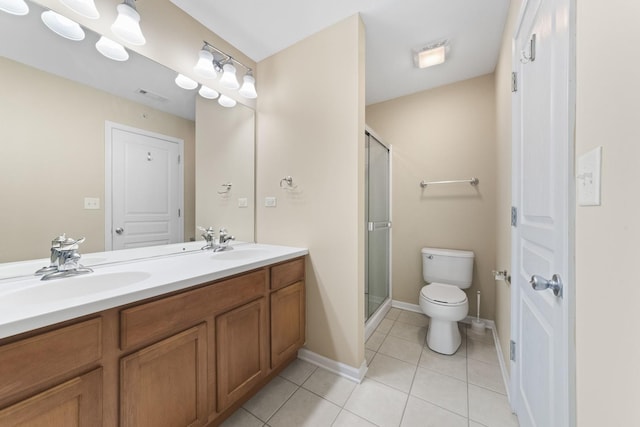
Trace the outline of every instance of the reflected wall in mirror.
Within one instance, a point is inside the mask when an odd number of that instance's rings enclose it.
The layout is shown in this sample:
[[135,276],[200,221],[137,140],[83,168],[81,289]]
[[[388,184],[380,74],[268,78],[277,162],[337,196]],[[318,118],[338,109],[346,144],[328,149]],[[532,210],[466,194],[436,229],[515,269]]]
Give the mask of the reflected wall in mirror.
[[[253,216],[254,112],[241,104],[231,109],[218,108],[216,100],[198,100],[208,111],[201,116],[217,126],[210,135],[206,126],[196,132],[195,91],[185,91],[174,84],[175,72],[129,50],[129,61],[117,62],[103,57],[94,47],[100,36],[86,29],[86,38],[79,42],[63,39],[47,29],[39,18],[43,8],[29,2],[30,12],[27,16],[15,16],[0,12],[0,100],[0,135],[3,151],[0,161],[0,198],[2,205],[0,212],[0,263],[48,257],[51,239],[62,233],[75,237],[86,236],[86,241],[81,248],[82,253],[103,251],[105,247],[105,167],[105,122],[109,121],[181,139],[184,143],[184,240],[200,239],[195,225],[225,226],[241,240],[254,241]],[[205,148],[209,143],[216,147],[214,151],[204,149],[198,162],[210,170],[225,165],[237,171],[249,171],[241,198],[248,198],[248,208],[236,208],[235,220],[242,217],[243,221],[226,224],[219,219],[228,217],[209,209],[205,217],[207,224],[196,224],[196,133]],[[243,155],[225,159],[224,142],[238,144],[238,135],[245,137]],[[99,209],[84,209],[84,198],[96,198],[100,200]],[[216,177],[214,182],[201,181],[197,186],[218,191],[220,183]],[[238,182],[236,195],[240,197],[240,184],[246,177],[222,178]],[[234,127],[240,124],[243,131],[237,134]]]

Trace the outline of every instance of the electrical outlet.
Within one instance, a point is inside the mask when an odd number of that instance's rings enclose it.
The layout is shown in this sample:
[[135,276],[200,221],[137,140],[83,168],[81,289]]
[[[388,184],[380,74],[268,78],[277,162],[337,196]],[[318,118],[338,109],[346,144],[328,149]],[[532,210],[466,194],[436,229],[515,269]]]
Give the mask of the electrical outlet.
[[598,147],[582,155],[578,158],[577,173],[577,188],[578,202],[579,206],[599,206],[601,203],[601,157],[602,147]]
[[246,198],[238,198],[238,207],[240,208],[244,208],[248,207],[248,199]]
[[98,198],[85,197],[84,200],[84,209],[89,210],[95,210],[100,209],[100,199]]
[[277,202],[276,201],[276,197],[265,197],[265,207],[276,207]]

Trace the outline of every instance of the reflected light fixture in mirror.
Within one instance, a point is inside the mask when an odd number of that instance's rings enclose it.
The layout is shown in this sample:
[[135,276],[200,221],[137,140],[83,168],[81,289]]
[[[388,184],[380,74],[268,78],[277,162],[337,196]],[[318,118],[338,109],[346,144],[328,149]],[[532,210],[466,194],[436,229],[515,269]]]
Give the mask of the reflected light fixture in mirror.
[[29,10],[28,6],[24,0],[0,0],[0,10],[6,12],[10,14],[21,16],[28,14]]
[[200,76],[204,78],[210,79],[214,79],[217,77],[217,73],[215,69],[213,64],[214,58],[212,53],[208,51],[203,48],[199,53],[199,59],[194,67],[194,71]]
[[218,103],[222,106],[227,108],[231,108],[236,106],[237,102],[233,99],[225,95],[221,95],[219,99],[218,98]]
[[199,91],[199,95],[207,99],[216,99],[220,94],[216,91],[206,86],[202,85]]
[[42,13],[41,18],[45,25],[52,31],[62,37],[75,41],[82,41],[85,37],[85,33],[79,24],[66,17],[50,10]]
[[223,65],[223,74],[220,80],[220,84],[224,87],[230,89],[238,89],[240,86],[237,80],[236,75],[236,68],[231,63],[227,63]]
[[257,93],[255,87],[255,78],[248,72],[243,78],[243,85],[239,90],[239,94],[244,97],[249,99],[253,99],[257,98]]
[[111,25],[111,31],[124,41],[133,45],[144,45],[146,41],[139,24],[140,16],[136,10],[133,0],[126,0],[117,6],[118,15],[114,23]]
[[63,4],[78,14],[84,17],[91,19],[99,19],[100,15],[93,0],[61,0],[62,5]]
[[175,83],[180,87],[187,90],[191,90],[195,89],[198,85],[198,83],[197,82],[182,74],[178,74],[178,75],[175,80]]
[[129,58],[129,54],[123,46],[116,42],[102,35],[95,46],[98,51],[104,56],[109,59],[116,61],[127,61]]

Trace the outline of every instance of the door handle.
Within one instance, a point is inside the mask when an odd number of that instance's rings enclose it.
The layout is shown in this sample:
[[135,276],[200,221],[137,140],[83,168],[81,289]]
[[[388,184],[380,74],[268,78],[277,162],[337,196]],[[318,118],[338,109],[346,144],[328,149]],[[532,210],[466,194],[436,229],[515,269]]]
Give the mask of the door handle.
[[373,231],[379,229],[391,228],[392,224],[391,222],[387,222],[383,221],[384,222],[368,222],[368,231]]
[[551,289],[555,296],[559,296],[562,297],[563,284],[561,279],[559,275],[554,274],[551,280],[548,280],[541,276],[537,275],[532,276],[529,282],[534,290],[542,290]]
[[118,235],[122,235],[124,231],[125,230],[121,227],[119,227],[115,229],[115,231]]

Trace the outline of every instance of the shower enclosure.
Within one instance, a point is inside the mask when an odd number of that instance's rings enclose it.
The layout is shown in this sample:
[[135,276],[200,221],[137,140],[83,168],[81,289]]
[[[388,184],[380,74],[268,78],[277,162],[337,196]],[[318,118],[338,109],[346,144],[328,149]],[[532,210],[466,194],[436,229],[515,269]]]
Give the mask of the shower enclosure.
[[382,306],[386,307],[390,301],[390,248],[391,238],[390,234],[391,222],[390,193],[390,148],[383,144],[371,131],[367,130],[365,139],[366,145],[365,189],[366,243],[365,270],[365,321],[369,320]]

